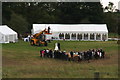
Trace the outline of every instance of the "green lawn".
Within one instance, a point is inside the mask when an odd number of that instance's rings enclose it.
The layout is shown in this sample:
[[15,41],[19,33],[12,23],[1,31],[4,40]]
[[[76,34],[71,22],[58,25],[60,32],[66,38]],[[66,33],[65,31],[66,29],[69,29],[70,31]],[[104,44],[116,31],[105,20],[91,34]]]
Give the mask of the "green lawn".
[[54,49],[54,46],[55,42],[59,42],[57,41],[53,41],[47,45],[49,46],[47,47],[42,47],[44,46],[39,47],[35,46],[29,46],[31,45],[27,42],[20,41],[17,43],[3,44],[2,47],[3,66],[3,78],[93,78],[94,76],[94,72],[100,72],[100,77],[103,78],[117,78],[118,76],[118,46],[116,41],[98,42],[92,41],[94,42],[86,41],[59,41],[61,43],[61,49],[67,51],[84,51],[89,49],[93,49],[102,48],[105,50],[106,54],[107,57],[105,59],[95,60],[90,61],[90,63],[84,61],[79,63],[75,62],[64,61],[60,60],[44,58],[40,58],[39,55],[39,50],[48,48],[49,49]]

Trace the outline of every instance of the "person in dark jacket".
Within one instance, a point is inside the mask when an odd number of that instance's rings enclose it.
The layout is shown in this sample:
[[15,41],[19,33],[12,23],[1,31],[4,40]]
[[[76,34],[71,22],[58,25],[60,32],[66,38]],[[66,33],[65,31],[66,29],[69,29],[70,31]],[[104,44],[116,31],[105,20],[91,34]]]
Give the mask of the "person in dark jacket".
[[58,49],[60,50],[60,43],[56,44],[58,45]]
[[84,54],[84,60],[87,60],[87,51],[85,51]]
[[53,54],[51,53],[53,53],[51,49],[49,51],[50,58],[53,58]]
[[72,51],[70,52],[71,58],[73,58],[73,52]]
[[101,55],[102,53],[101,58],[104,58],[105,52],[101,49],[100,48]]
[[42,57],[42,51],[44,50],[40,50],[40,57]]
[[48,33],[50,33],[50,29],[52,28],[48,27]]
[[69,61],[72,60],[73,60],[73,54],[74,56],[73,51],[71,51],[70,53],[71,59],[70,57]]
[[57,51],[55,49],[54,53],[54,57],[56,60],[57,56]]
[[98,59],[99,57],[98,53],[100,52],[97,50],[95,52],[94,58],[95,56],[95,59]]
[[102,58],[106,57],[105,56],[105,51],[102,51]]
[[89,49],[89,59],[92,59],[92,50]]
[[88,50],[86,53],[86,59],[88,62],[89,64],[90,56],[90,52]]

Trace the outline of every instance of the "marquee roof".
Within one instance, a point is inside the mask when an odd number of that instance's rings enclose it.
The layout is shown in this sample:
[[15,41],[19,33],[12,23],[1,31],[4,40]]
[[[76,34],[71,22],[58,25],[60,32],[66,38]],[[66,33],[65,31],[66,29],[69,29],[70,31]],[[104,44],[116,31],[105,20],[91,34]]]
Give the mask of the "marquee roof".
[[60,32],[58,33],[67,32],[65,33],[69,32],[67,33],[72,32],[83,32],[92,33],[90,32],[95,33],[95,32],[98,33],[108,33],[107,25],[105,24],[33,24],[33,31],[34,33],[39,32],[45,29],[46,27],[46,30],[49,26],[50,27],[52,32]]
[[0,33],[6,35],[16,34],[18,34],[6,25],[0,25]]

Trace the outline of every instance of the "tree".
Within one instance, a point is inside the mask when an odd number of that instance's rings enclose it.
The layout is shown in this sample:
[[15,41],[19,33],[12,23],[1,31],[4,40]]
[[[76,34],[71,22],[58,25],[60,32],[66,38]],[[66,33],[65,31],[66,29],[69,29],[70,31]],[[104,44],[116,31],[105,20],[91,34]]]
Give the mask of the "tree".
[[104,10],[106,10],[108,11],[104,13],[105,17],[104,16],[104,21],[108,26],[109,33],[110,32],[115,33],[119,32],[116,30],[118,29],[117,26],[118,26],[117,21],[117,16],[115,11],[114,13],[115,8],[114,4],[111,2],[109,2],[108,6],[106,6]]
[[110,2],[109,2],[108,6],[106,6],[104,10],[107,10],[107,12],[113,12],[115,10],[116,6],[114,6],[114,3]]
[[22,34],[28,31],[28,26],[27,28],[28,24],[28,23],[25,18],[24,19],[21,15],[15,14],[13,11],[11,17],[11,18],[9,22],[8,21],[8,26],[9,26],[14,30],[20,34]]
[[95,23],[102,23],[103,21],[103,9],[101,4],[99,3],[101,2],[96,3],[98,2],[95,3],[83,2],[82,3],[78,2],[71,3],[67,2],[69,3],[61,3],[58,7],[58,8],[60,11],[60,16],[59,14],[60,22],[63,23],[82,23],[80,22],[84,19],[88,19],[90,21],[88,22]]
[[[11,3],[7,2],[9,3],[3,3],[3,23],[6,24],[7,24],[18,32],[20,33],[24,33],[29,31],[30,32],[33,24],[38,23],[36,24],[43,23],[78,23],[76,24],[83,23],[102,23],[103,21],[104,16],[103,15],[103,9],[101,4],[99,3],[101,2],[96,3],[98,2],[92,3],[86,2],[80,3],[82,2],[72,2],[74,3],[66,2],[39,2],[41,3],[35,2],[26,2],[22,3],[14,2],[16,3]],[[23,29],[25,30],[22,30]]]

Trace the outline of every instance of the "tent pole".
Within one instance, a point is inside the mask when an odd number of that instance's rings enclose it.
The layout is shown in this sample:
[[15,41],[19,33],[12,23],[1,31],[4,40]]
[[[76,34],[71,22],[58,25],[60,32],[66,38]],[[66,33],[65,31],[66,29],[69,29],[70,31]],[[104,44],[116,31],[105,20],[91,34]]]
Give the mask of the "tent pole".
[[58,34],[58,40],[60,40],[59,36],[60,34],[59,32]]
[[64,40],[65,38],[65,32],[64,34]]
[[102,40],[102,34],[100,36],[101,38],[101,42]]
[[84,40],[84,32],[82,35],[82,40]]
[[94,35],[94,39],[96,42],[96,32]]
[[71,32],[70,34],[70,41],[71,39]]
[[106,41],[108,41],[108,32],[106,35]]
[[77,39],[77,32],[76,34],[76,41]]
[[88,40],[90,40],[90,32],[88,35]]

